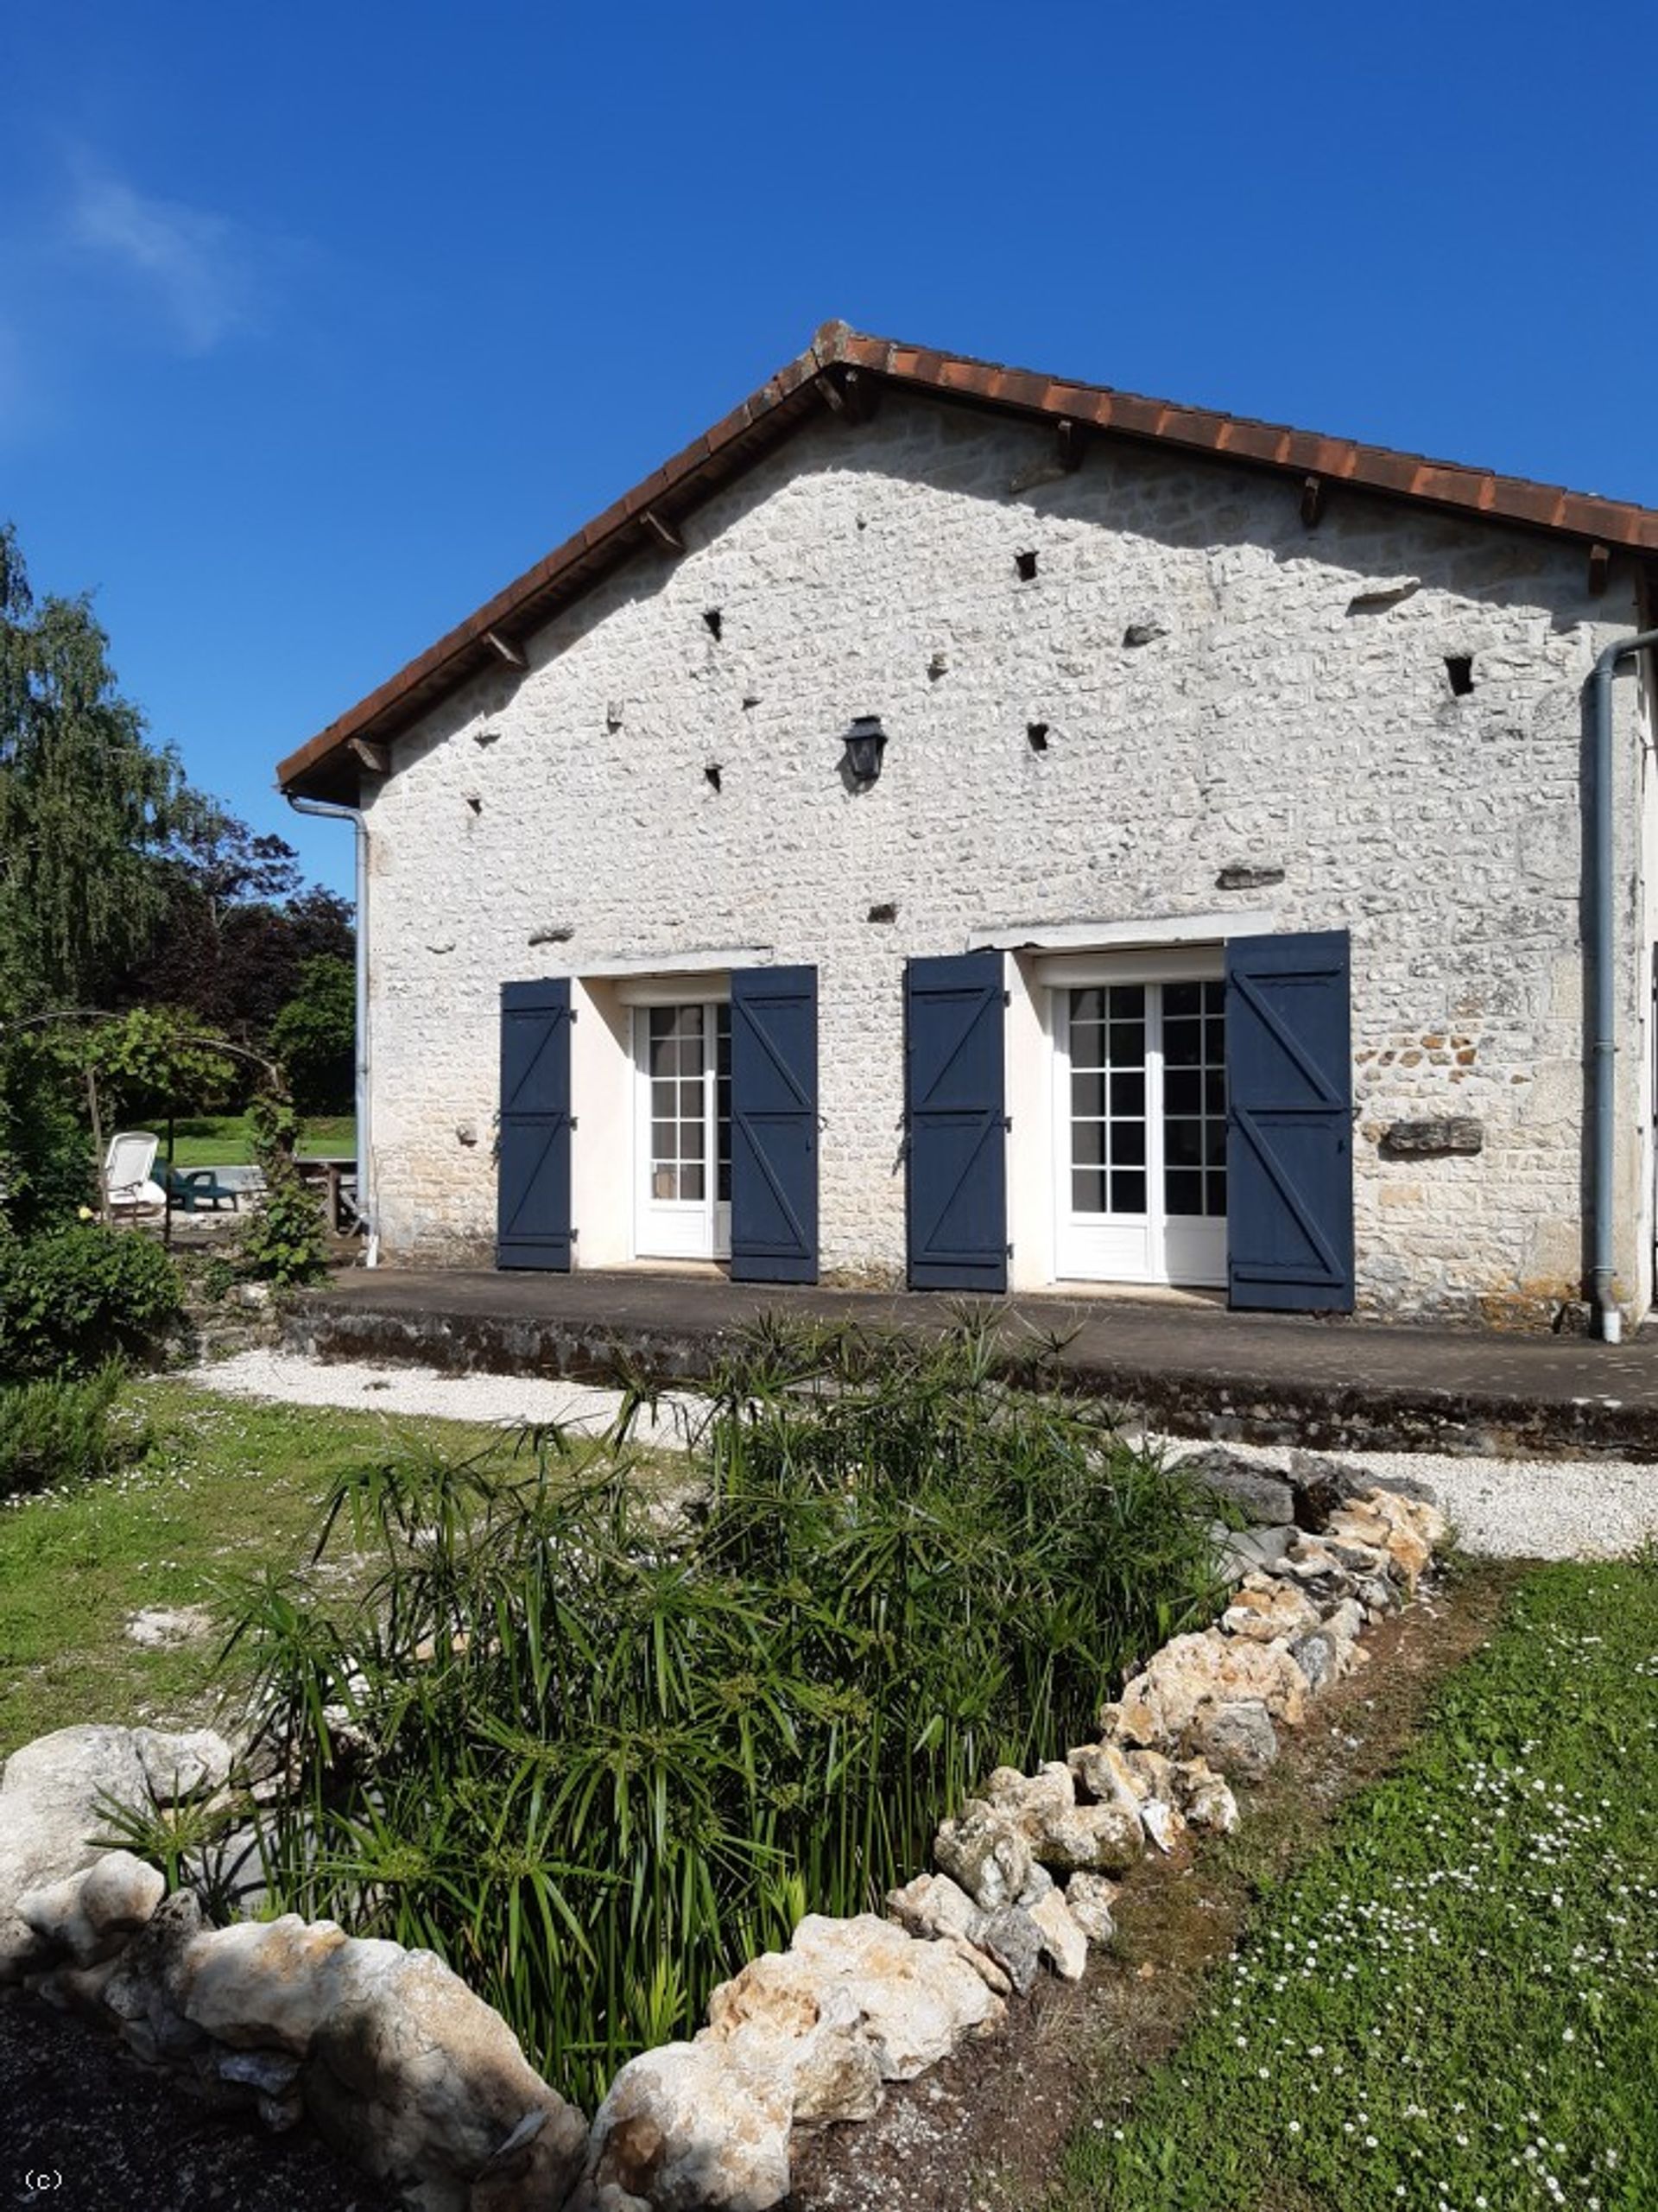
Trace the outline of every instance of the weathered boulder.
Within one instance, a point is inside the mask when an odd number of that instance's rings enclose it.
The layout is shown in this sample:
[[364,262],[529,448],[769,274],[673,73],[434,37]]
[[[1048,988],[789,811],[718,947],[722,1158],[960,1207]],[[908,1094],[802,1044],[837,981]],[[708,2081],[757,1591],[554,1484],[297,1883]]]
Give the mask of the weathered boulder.
[[353,1939],[331,1921],[307,1923],[292,1913],[267,1923],[242,1922],[199,1936],[181,1962],[177,1977],[180,2008],[191,2021],[219,2041],[241,2048],[275,2048],[307,2057],[323,2022],[332,2012],[358,2001],[406,1955],[397,1944],[381,1939]]
[[180,1891],[162,1901],[147,1924],[122,1950],[104,1993],[104,2005],[121,2036],[143,2061],[153,2063],[175,2059],[206,2042],[205,2031],[185,2017],[179,2001],[187,1978],[187,1955],[203,1928],[201,1907],[193,1892]]
[[[1060,1978],[1069,1981],[1080,1980],[1086,1968],[1088,1937],[1064,1896],[1055,1888],[1028,1909],[1028,1917],[1037,1929],[1044,1955]],[[1076,1875],[1073,1879],[1098,1879],[1095,1876]]]
[[1319,1694],[1338,1680],[1342,1670],[1342,1656],[1336,1638],[1320,1628],[1300,1637],[1291,1645],[1291,1656],[1306,1676],[1309,1691]]
[[132,1730],[132,1740],[151,1794],[157,1803],[175,1803],[214,1792],[226,1784],[235,1759],[231,1744],[217,1732],[206,1729],[184,1732],[165,1732],[142,1727]]
[[782,2087],[795,2123],[868,2119],[878,2109],[884,2095],[878,2059],[864,2028],[863,2015],[850,1987],[826,1979],[807,1962],[791,1954],[763,1954],[712,1993],[706,2037],[726,2048],[734,2063]]
[[960,1886],[946,1874],[921,1874],[907,1885],[889,1893],[886,1901],[889,1915],[911,1934],[924,1939],[953,1935],[975,1943],[987,1917]]
[[[1206,1761],[1200,1759],[1189,1763],[1185,1771],[1188,1776],[1181,1807],[1189,1825],[1222,1835],[1236,1830],[1239,1821],[1239,1811],[1234,1794],[1224,1778],[1209,1771]],[[1202,1768],[1201,1774],[1193,1775],[1193,1768]]]
[[562,2202],[579,2175],[588,2137],[583,2117],[535,2075],[507,2023],[431,1953],[398,1950],[393,1962],[373,1961],[350,1979],[350,1994],[320,2020],[304,2071],[305,2107],[332,2146],[377,2177],[391,2182],[419,2212],[467,2212],[474,2183],[489,2169],[495,2206],[529,2209]]
[[211,1769],[221,1781],[231,1757],[222,1739],[206,1730],[182,1733],[92,1724],[57,1730],[22,1747],[9,1758],[0,1778],[0,1986],[41,1964],[45,1955],[38,1936],[16,1916],[16,1901],[23,1893],[45,1888],[90,1866],[108,1846],[111,1803],[141,1810],[174,1800],[174,1776],[180,1777],[187,1792],[217,1784],[202,1780]]
[[1188,1733],[1191,1748],[1227,1778],[1259,1783],[1278,1758],[1279,1746],[1274,1722],[1264,1704],[1257,1699],[1239,1699],[1202,1705],[1195,1713]]
[[1318,1625],[1320,1616],[1317,1605],[1294,1583],[1257,1573],[1248,1577],[1222,1616],[1220,1626],[1225,1633],[1264,1643],[1301,1634]]
[[1112,1942],[1115,1933],[1111,1908],[1119,1892],[1117,1885],[1102,1875],[1080,1871],[1071,1877],[1064,1892],[1066,1903],[1073,1920],[1092,1946],[1102,1947]]
[[1285,1469],[1229,1449],[1225,1445],[1212,1445],[1186,1455],[1171,1464],[1169,1472],[1196,1481],[1215,1497],[1240,1512],[1250,1525],[1280,1525],[1295,1518],[1295,1490]]
[[78,1966],[90,1966],[112,1955],[149,1920],[166,1893],[165,1877],[156,1869],[123,1849],[105,1854],[90,1867],[46,1886],[23,1893],[15,1903],[17,1916],[52,1955],[67,1954]]
[[1306,1681],[1285,1649],[1223,1635],[1212,1630],[1176,1637],[1155,1655],[1144,1670],[1125,1687],[1118,1708],[1117,1732],[1128,1742],[1143,1746],[1178,1746],[1201,1704],[1251,1699],[1262,1702],[1273,1716],[1295,1727],[1305,1716]]
[[787,2196],[790,2183],[789,2154],[790,2097],[785,2082],[744,2069],[717,2041],[666,2044],[631,2060],[620,2070],[594,2121],[585,2178],[573,2205],[597,2212],[769,2212]]
[[952,1878],[982,1910],[990,1912],[1019,1900],[1028,1885],[1033,1864],[1029,1842],[1014,1819],[983,1800],[968,1799],[957,1819],[945,1821],[935,1837],[933,1856],[940,1869]]
[[1067,1760],[1080,1791],[1095,1803],[1119,1803],[1130,1816],[1137,1813],[1138,1802],[1149,1792],[1149,1785],[1136,1769],[1132,1758],[1108,1739],[1097,1744],[1077,1747],[1067,1753]]
[[[993,1813],[1014,1824],[1039,1869],[1121,1868],[1140,1854],[1139,1816],[1130,1794],[1118,1786],[1104,1762],[1089,1760],[1087,1752],[1072,1755],[1072,1762],[1049,1762],[1030,1778],[1010,1769],[997,1770],[985,1787]],[[1079,1759],[1091,1766],[1107,1794],[1098,1803],[1078,1805],[1075,1765]],[[1035,1880],[1005,1901],[1028,1905],[1042,1890],[1044,1884]]]
[[1186,1822],[1183,1816],[1173,1803],[1164,1799],[1153,1797],[1147,1799],[1141,1808],[1141,1817],[1146,1835],[1165,1854],[1172,1852],[1186,1832]]
[[1293,1524],[1287,1524],[1233,1531],[1218,1524],[1212,1531],[1220,1569],[1231,1581],[1239,1581],[1253,1572],[1273,1572],[1281,1563],[1298,1531]]
[[806,1962],[820,1976],[842,1982],[859,2007],[884,2080],[908,2080],[944,2057],[967,2037],[989,2032],[1004,2018],[1005,2006],[970,1965],[946,1944],[923,1941],[870,1914],[840,1921],[811,1914],[802,1920],[794,1936],[790,1955]]
[[1001,1968],[1016,1995],[1027,1995],[1034,1983],[1041,1962],[1044,1947],[1040,1928],[1030,1910],[1011,1905],[987,1917],[978,1945]]
[[9,1911],[20,1894],[88,1865],[98,1854],[92,1837],[104,1832],[105,1823],[98,1809],[100,1796],[131,1806],[149,1803],[148,1779],[129,1729],[85,1724],[60,1730],[26,1744],[10,1756],[0,1778],[0,1908]]

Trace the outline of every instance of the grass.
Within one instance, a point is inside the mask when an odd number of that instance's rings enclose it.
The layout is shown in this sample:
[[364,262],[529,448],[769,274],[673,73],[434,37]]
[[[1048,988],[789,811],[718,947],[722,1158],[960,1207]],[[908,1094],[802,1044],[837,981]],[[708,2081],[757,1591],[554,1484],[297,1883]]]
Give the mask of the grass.
[[[180,1119],[175,1125],[174,1164],[181,1169],[206,1166],[248,1164],[254,1157],[244,1115]],[[353,1157],[356,1150],[356,1124],[352,1115],[307,1117],[297,1147],[300,1157]],[[156,1125],[165,1157],[165,1125]]]
[[1493,1641],[1444,1685],[1422,1733],[1395,1772],[1351,1803],[1313,1857],[1262,1895],[1247,1941],[1225,1968],[1183,2043],[1131,2095],[1107,2096],[1069,2145],[1048,2212],[1522,2212],[1555,2204],[1585,2212],[1642,2212],[1658,2202],[1658,1562],[1541,1569],[1519,1583]]
[[[250,1404],[199,1391],[180,1381],[155,1379],[126,1385],[116,1416],[151,1431],[149,1446],[137,1463],[111,1479],[0,1506],[0,1757],[45,1731],[81,1721],[200,1717],[215,1701],[210,1678],[219,1641],[213,1635],[171,1651],[142,1650],[124,1637],[126,1617],[141,1607],[208,1602],[216,1586],[241,1570],[287,1570],[305,1556],[305,1541],[331,1486],[349,1472],[386,1458],[389,1438],[469,1449],[509,1449],[489,1431],[447,1422],[390,1423],[375,1413]],[[245,1679],[233,1666],[226,1688]]]

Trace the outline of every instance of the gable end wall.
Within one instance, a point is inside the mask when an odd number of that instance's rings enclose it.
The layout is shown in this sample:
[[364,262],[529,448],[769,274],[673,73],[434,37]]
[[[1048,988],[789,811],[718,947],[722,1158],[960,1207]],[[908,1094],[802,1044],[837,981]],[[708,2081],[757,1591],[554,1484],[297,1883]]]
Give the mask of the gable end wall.
[[[529,641],[530,673],[478,680],[395,743],[395,771],[370,798],[373,1117],[382,1246],[389,1259],[486,1264],[491,1251],[497,1003],[501,982],[723,945],[759,945],[821,972],[822,1262],[831,1277],[892,1282],[902,1274],[902,962],[911,954],[960,952],[971,931],[1031,922],[1137,921],[1267,906],[1281,929],[1349,929],[1353,935],[1357,1234],[1360,1305],[1379,1314],[1544,1321],[1582,1289],[1581,802],[1585,685],[1597,650],[1637,619],[1629,570],[1591,599],[1581,548],[1333,491],[1319,528],[1305,529],[1290,481],[1101,442],[1073,475],[1054,466],[1052,433],[904,398],[859,428],[826,417],[691,518],[683,559],[644,555]],[[1618,684],[1623,1291],[1642,1307],[1649,1291],[1641,1118],[1646,1054],[1638,708],[1630,681]],[[1385,1158],[1380,1140],[1392,1123],[1452,1116],[1484,1125],[1478,1157]],[[880,783],[853,795],[837,771],[848,721],[873,712],[890,735]],[[1216,879],[1231,866],[1284,871],[1281,884],[1230,893]],[[1471,656],[1474,691],[1453,697],[1446,661]],[[1039,573],[1022,583],[1014,556],[1032,549]]]

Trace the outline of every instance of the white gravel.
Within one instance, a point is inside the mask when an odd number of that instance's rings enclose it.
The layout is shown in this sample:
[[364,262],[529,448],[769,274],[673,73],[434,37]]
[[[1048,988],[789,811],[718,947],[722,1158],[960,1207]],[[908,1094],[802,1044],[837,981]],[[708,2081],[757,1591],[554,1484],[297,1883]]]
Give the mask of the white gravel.
[[[1658,1537],[1658,1467],[1623,1461],[1547,1461],[1354,1450],[1320,1455],[1362,1469],[1383,1484],[1402,1474],[1431,1485],[1470,1551],[1497,1556],[1554,1558],[1613,1556]],[[318,1361],[275,1350],[255,1350],[190,1372],[197,1385],[233,1395],[286,1403],[345,1406],[395,1417],[440,1417],[486,1424],[560,1422],[585,1433],[602,1430],[616,1417],[620,1393],[555,1379],[452,1374],[419,1366]],[[656,1422],[642,1416],[636,1438],[668,1446],[683,1443],[685,1418],[695,1401],[669,1395],[661,1400]],[[1269,1465],[1286,1459],[1283,1448],[1228,1446]],[[1192,1440],[1163,1438],[1171,1456],[1195,1448]]]
[[[280,1403],[347,1407],[396,1418],[438,1418],[506,1427],[558,1423],[583,1433],[599,1433],[615,1419],[622,1403],[621,1392],[552,1378],[452,1373],[421,1366],[346,1361],[321,1362],[277,1350],[257,1349],[189,1370],[187,1379],[198,1386],[230,1395]],[[636,1441],[672,1446],[683,1442],[682,1417],[693,1402],[678,1395],[663,1397],[655,1420],[642,1412],[633,1433]]]
[[[1487,1556],[1553,1559],[1620,1557],[1658,1536],[1658,1467],[1620,1460],[1573,1461],[1366,1450],[1319,1452],[1315,1456],[1363,1471],[1384,1487],[1394,1477],[1404,1476],[1431,1486],[1465,1550]],[[1225,1448],[1263,1465],[1285,1467],[1289,1448],[1247,1446],[1227,1440]],[[1200,1447],[1192,1439],[1156,1438],[1171,1459]]]

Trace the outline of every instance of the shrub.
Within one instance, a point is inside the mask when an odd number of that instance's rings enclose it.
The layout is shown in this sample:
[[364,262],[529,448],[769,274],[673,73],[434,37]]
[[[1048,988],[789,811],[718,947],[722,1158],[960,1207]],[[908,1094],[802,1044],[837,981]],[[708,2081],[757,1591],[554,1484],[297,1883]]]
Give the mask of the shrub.
[[330,1618],[301,1591],[272,1583],[250,1597],[239,1632],[256,1647],[263,1726],[299,1791],[276,1810],[269,1839],[274,1886],[286,1905],[439,1951],[512,2021],[533,2058],[568,2092],[591,2101],[633,2051],[693,2028],[713,1985],[763,1948],[786,1943],[801,1912],[876,1910],[888,1886],[925,1867],[936,1822],[1000,1762],[1028,1766],[1093,1732],[1095,1710],[1130,1662],[1213,1612],[1207,1505],[1120,1440],[1098,1408],[1010,1381],[985,1331],[970,1326],[926,1347],[835,1333],[805,1341],[756,1336],[714,1385],[690,1464],[701,1486],[689,1504],[662,1499],[619,1432],[598,1446],[536,1431],[515,1469],[438,1460],[371,1467],[336,1488],[321,1540],[341,1514],[383,1567],[356,1610]]
[[147,1236],[92,1225],[64,1230],[28,1240],[0,1237],[0,1379],[88,1375],[112,1358],[150,1359],[183,1310],[180,1280],[162,1249]]
[[326,1271],[327,1249],[320,1204],[301,1182],[293,1157],[301,1124],[297,1113],[288,1103],[263,1094],[249,1104],[247,1120],[254,1153],[264,1178],[265,1190],[241,1243],[246,1271],[280,1287],[312,1281]]
[[17,1235],[27,1236],[74,1220],[79,1208],[93,1199],[95,1189],[92,1141],[79,1116],[71,1068],[52,1042],[24,1035],[0,1047],[0,1214]]
[[130,1461],[142,1451],[146,1442],[142,1429],[120,1428],[111,1420],[123,1375],[113,1363],[83,1380],[43,1380],[0,1390],[0,1499],[95,1479]]

